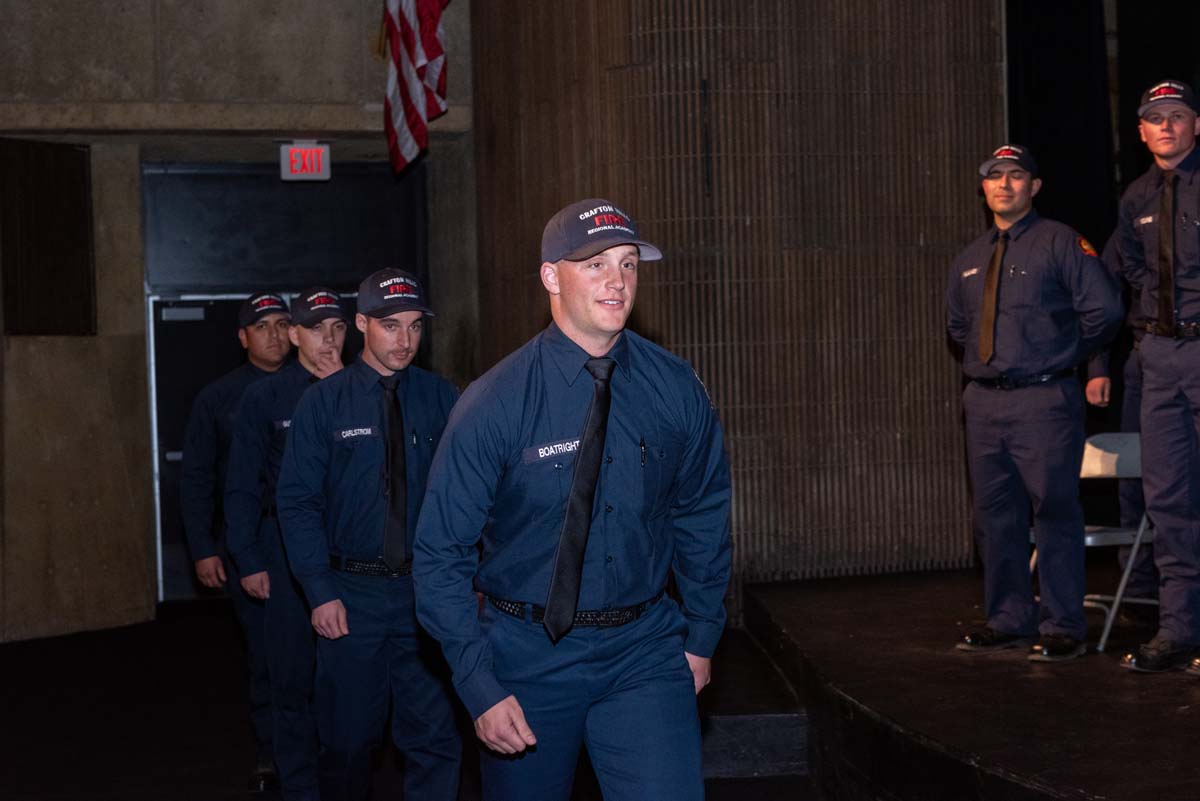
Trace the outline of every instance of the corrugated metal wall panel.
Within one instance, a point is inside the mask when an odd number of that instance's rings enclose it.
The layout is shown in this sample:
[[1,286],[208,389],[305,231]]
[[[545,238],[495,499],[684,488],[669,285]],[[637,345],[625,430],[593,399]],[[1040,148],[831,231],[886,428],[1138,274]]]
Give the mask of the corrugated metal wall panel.
[[943,296],[948,263],[983,223],[973,192],[972,167],[1003,135],[1003,54],[998,0],[897,3],[874,0],[791,2],[784,0],[628,0],[595,5],[568,0],[557,3],[474,4],[479,194],[485,365],[492,363],[536,332],[549,317],[536,272],[541,225],[562,204],[587,195],[609,196],[638,217],[647,235],[666,247],[667,260],[644,268],[632,326],[692,361],[708,386],[725,424],[735,476],[734,527],[739,574],[748,581],[961,566],[970,560],[969,516],[958,407],[959,374],[943,337]]

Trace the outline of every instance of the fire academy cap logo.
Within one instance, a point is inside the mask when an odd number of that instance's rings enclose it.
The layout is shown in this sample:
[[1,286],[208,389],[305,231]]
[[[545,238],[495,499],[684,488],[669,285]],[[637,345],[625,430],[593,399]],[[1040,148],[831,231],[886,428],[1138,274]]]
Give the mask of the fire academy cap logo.
[[1183,85],[1173,81],[1166,81],[1151,88],[1147,94],[1149,100],[1178,99],[1182,101],[1184,96],[1185,88]]
[[402,277],[392,277],[380,282],[379,288],[385,290],[385,296],[387,300],[401,299],[416,300],[419,296],[418,289],[415,284]]
[[283,303],[281,299],[273,295],[263,295],[255,298],[251,301],[252,306],[255,313],[260,313],[272,310],[286,311],[286,307]]

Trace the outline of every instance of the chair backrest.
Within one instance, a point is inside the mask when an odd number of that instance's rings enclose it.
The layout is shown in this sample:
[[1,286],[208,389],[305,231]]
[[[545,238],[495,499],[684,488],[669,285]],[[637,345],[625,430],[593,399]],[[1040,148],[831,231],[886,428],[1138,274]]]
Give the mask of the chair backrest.
[[1142,474],[1140,452],[1140,435],[1136,433],[1113,433],[1094,434],[1086,440],[1080,475],[1081,478],[1140,478]]

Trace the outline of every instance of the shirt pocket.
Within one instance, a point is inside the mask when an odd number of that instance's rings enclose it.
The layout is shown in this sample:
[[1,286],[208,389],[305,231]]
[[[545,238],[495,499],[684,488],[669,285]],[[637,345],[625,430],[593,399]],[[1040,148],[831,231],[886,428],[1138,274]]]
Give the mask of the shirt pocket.
[[1046,271],[1024,266],[1025,265],[1008,263],[1005,267],[1000,290],[1002,299],[1006,293],[1008,297],[1007,305],[1020,309],[1037,308],[1043,306],[1046,290],[1045,283],[1048,279]]
[[661,432],[645,438],[639,443],[640,452],[639,456],[643,472],[643,512],[648,520],[665,515],[669,510],[675,480],[682,458],[686,438],[678,432]]

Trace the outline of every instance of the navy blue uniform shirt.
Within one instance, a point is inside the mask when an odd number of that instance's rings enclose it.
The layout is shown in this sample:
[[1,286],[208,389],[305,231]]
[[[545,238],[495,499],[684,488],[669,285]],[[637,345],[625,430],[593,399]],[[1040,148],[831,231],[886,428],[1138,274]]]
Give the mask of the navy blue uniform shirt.
[[964,348],[963,371],[969,378],[1026,377],[1073,368],[1114,337],[1124,314],[1120,294],[1108,272],[1080,235],[1068,226],[1042,217],[1032,210],[1008,230],[1010,237],[1001,269],[995,325],[994,356],[986,366],[978,358],[979,326],[985,276],[999,233],[995,226],[975,240],[958,256],[951,269],[947,294],[947,329],[952,339]]
[[[290,565],[313,609],[339,596],[331,571],[330,554],[366,561],[382,558],[386,505],[383,482],[385,454],[381,375],[361,359],[310,387],[301,398],[292,416],[276,493],[278,512]],[[408,519],[409,533],[415,532],[429,466],[458,392],[447,380],[412,365],[401,372],[398,389],[405,429]]]
[[[1116,285],[1122,291],[1122,300],[1126,310],[1125,322],[1131,329],[1135,342],[1139,342],[1144,334],[1146,321],[1140,313],[1138,300],[1129,288],[1122,271],[1117,244],[1117,238],[1115,234],[1109,238],[1100,258]],[[1089,355],[1087,366],[1087,379],[1110,376],[1111,343]]]
[[[1158,241],[1161,222],[1158,218],[1161,190],[1163,185],[1162,170],[1155,164],[1149,170],[1131,183],[1121,198],[1116,236],[1123,275],[1134,290],[1134,302],[1141,319],[1154,322],[1158,316]],[[1180,322],[1200,321],[1200,174],[1200,148],[1196,148],[1174,169],[1180,178],[1176,184],[1174,234],[1174,274],[1176,320]]]
[[267,570],[268,543],[259,542],[258,534],[261,514],[275,505],[275,491],[292,414],[303,393],[318,379],[297,360],[289,362],[276,373],[246,389],[234,415],[233,433],[230,447],[224,498],[227,548],[243,576]]
[[[471,385],[455,408],[433,465],[417,532],[414,565],[419,619],[442,644],[460,696],[474,719],[509,694],[494,676],[490,647],[480,628],[473,586],[492,597],[545,605],[568,495],[576,447],[593,391],[593,380],[584,367],[589,355],[553,324]],[[578,605],[581,611],[629,606],[654,597],[664,587],[673,566],[689,627],[685,650],[699,656],[710,657],[722,632],[725,616],[723,600],[731,569],[729,468],[719,421],[702,384],[685,361],[627,330],[608,353],[617,363],[611,379],[611,404]]]
[[220,552],[223,529],[222,498],[225,483],[228,454],[232,436],[233,416],[242,394],[252,384],[272,374],[247,362],[206,386],[197,396],[193,404],[186,427],[181,472],[180,500],[185,534],[191,558],[195,561],[216,555]]

